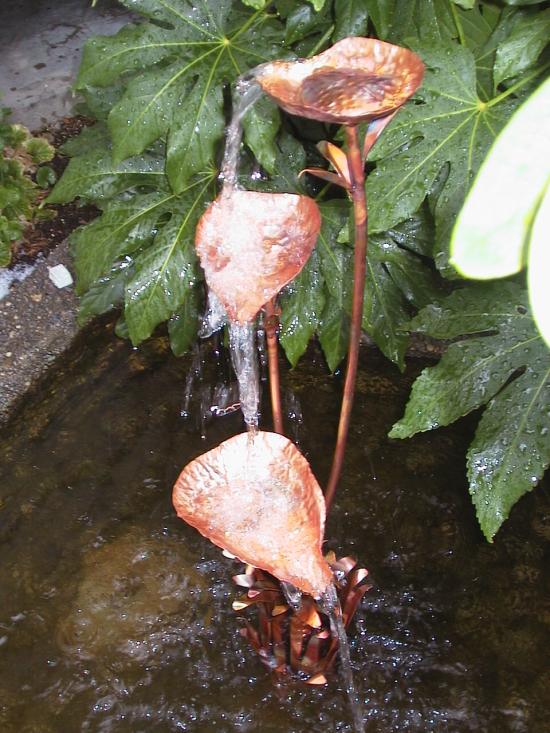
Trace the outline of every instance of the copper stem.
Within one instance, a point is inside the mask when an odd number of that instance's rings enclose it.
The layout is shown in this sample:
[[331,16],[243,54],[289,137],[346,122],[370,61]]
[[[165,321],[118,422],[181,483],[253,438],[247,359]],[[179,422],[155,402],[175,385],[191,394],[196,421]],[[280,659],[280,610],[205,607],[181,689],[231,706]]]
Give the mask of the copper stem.
[[348,151],[347,155],[351,181],[351,194],[354,210],[355,233],[354,274],[350,337],[346,372],[336,445],[330,475],[325,494],[327,512],[333,500],[341,473],[353,402],[360,342],[366,270],[367,236],[367,204],[365,188],[365,177],[357,126],[344,126]]
[[267,344],[269,377],[270,394],[273,420],[274,431],[282,435],[284,432],[280,394],[280,386],[278,356],[277,334],[279,322],[273,298],[264,306],[265,320],[265,328]]

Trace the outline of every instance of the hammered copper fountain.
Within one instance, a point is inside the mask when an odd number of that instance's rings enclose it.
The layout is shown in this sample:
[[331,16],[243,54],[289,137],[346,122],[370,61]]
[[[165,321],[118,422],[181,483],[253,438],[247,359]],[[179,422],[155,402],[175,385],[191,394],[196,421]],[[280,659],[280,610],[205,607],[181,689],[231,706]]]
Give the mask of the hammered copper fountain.
[[[365,281],[367,234],[367,213],[364,164],[368,153],[391,118],[420,85],[425,67],[414,52],[375,39],[345,38],[314,58],[264,63],[252,71],[251,77],[285,112],[326,122],[344,124],[347,148],[345,152],[329,141],[318,144],[321,152],[333,165],[336,172],[314,169],[306,170],[346,189],[353,202],[355,223],[354,242],[354,277],[350,343],[336,448],[325,499],[305,458],[283,435],[278,389],[275,298],[280,289],[298,274],[313,250],[321,225],[319,209],[309,197],[286,194],[262,194],[235,189],[236,176],[229,176],[230,183],[204,214],[197,228],[196,245],[207,282],[224,306],[231,321],[250,324],[263,306],[268,340],[272,406],[277,433],[254,431],[231,438],[187,465],[175,484],[173,498],[178,515],[215,543],[248,564],[245,572],[234,579],[248,591],[234,606],[238,611],[253,605],[259,608],[259,628],[248,623],[244,632],[269,667],[280,673],[289,668],[307,673],[312,683],[322,682],[337,653],[338,642],[315,600],[335,585],[339,593],[341,621],[347,626],[366,588],[367,571],[355,568],[355,561],[321,554],[326,507],[331,503],[341,471],[350,418],[358,356]],[[279,583],[290,583],[306,593],[298,609],[292,609]],[[369,121],[362,147],[359,140],[358,124]]]

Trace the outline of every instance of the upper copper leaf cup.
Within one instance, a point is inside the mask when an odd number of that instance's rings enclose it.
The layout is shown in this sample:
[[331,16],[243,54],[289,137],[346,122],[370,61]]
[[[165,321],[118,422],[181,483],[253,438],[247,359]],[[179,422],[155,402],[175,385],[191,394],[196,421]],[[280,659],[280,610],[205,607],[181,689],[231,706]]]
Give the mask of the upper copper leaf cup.
[[338,42],[319,55],[294,61],[276,61],[258,66],[255,75],[262,88],[278,105],[291,114],[327,122],[351,125],[391,113],[405,103],[420,85],[423,77],[424,65],[419,56],[410,50],[375,39],[359,37],[349,37]]

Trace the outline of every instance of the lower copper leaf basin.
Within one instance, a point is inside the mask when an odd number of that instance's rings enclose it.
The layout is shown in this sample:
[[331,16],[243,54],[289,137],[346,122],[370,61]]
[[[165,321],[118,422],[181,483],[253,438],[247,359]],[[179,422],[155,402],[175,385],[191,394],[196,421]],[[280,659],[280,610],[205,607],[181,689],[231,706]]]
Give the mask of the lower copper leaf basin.
[[325,519],[325,508],[323,495],[306,459],[288,438],[275,433],[258,432],[240,434],[223,442],[216,448],[200,456],[185,467],[174,485],[173,502],[178,516],[190,524],[216,545],[232,553],[244,562],[266,571],[318,599],[332,581],[331,570],[321,552]]
[[253,320],[260,308],[298,274],[307,261],[315,245],[321,224],[320,212],[316,203],[308,197],[300,195],[232,190],[223,192],[208,208],[199,221],[195,239],[196,248],[208,284],[223,304],[231,320],[243,323]]

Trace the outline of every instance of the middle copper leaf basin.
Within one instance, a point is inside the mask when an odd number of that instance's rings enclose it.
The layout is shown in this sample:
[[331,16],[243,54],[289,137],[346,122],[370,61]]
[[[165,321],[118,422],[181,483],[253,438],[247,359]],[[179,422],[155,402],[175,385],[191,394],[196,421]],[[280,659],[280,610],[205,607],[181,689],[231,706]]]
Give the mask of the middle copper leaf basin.
[[321,217],[317,204],[310,197],[291,194],[265,193],[232,189],[222,193],[208,208],[201,218],[197,227],[195,239],[196,248],[208,285],[223,304],[231,320],[243,323],[253,320],[260,309],[298,274],[307,261],[315,245],[321,226]]
[[230,438],[214,449],[200,456],[185,467],[176,482],[173,492],[173,501],[177,514],[215,544],[237,556],[240,560],[270,573],[282,581],[289,582],[318,599],[332,581],[332,573],[321,551],[325,519],[324,497],[307,461],[291,441],[279,434],[259,431],[254,436],[244,433]]

